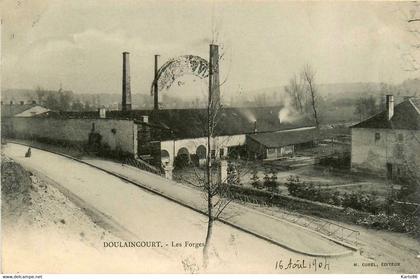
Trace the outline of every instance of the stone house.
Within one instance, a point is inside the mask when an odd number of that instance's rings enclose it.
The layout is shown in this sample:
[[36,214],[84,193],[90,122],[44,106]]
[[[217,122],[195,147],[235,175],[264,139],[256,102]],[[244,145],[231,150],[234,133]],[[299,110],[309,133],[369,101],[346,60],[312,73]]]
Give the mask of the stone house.
[[394,97],[391,95],[386,95],[386,110],[379,113],[370,118],[351,127],[351,166],[353,171],[361,171],[386,176],[390,179],[403,179],[420,175],[420,99],[410,98],[394,106]]

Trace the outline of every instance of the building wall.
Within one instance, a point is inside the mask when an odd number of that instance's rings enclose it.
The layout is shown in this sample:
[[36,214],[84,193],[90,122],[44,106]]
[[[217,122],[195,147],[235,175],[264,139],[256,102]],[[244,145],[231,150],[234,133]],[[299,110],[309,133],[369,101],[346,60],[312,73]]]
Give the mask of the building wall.
[[[200,137],[202,138],[183,139],[172,141],[174,140],[164,141],[161,142],[161,151],[166,150],[169,154],[169,162],[172,163],[180,150],[188,150],[189,154],[196,154],[197,149],[199,146],[203,146],[207,149],[207,137]],[[245,135],[233,135],[231,136],[222,136],[216,137],[212,140],[211,144],[212,148],[216,146],[218,150],[215,150],[216,158],[220,158],[220,149],[222,149],[225,156],[228,152],[228,147],[244,145],[245,143]]]
[[351,162],[352,170],[362,170],[374,172],[379,174],[386,175],[390,164],[392,164],[393,173],[406,168],[419,174],[420,158],[420,131],[410,130],[352,128],[351,133],[352,140],[351,147]]
[[293,156],[295,150],[294,145],[283,146],[281,147],[276,147],[268,148],[262,144],[249,137],[248,136],[246,141],[248,150],[250,156],[255,157],[259,159],[265,159],[270,160],[277,159],[282,157]]
[[267,148],[266,151],[266,159],[276,159],[289,156],[293,156],[294,152],[294,145],[290,145],[288,146],[273,148]]
[[14,117],[7,120],[10,121],[9,126],[14,137],[19,138],[45,138],[66,141],[74,143],[88,144],[89,134],[92,130],[92,124],[96,132],[102,136],[101,144],[108,144],[111,150],[119,150],[137,155],[137,127],[132,121],[128,120],[98,119],[65,119]]
[[260,159],[266,159],[268,154],[265,146],[256,141],[249,137],[246,137],[246,141],[247,149],[249,153],[250,156],[253,157]]

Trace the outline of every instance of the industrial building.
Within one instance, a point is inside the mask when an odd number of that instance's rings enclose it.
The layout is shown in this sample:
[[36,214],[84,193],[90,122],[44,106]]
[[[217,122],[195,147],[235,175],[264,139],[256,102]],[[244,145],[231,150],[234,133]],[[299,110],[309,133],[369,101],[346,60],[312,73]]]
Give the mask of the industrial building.
[[[165,74],[162,69],[167,69],[172,66],[167,63],[158,69],[156,55],[155,60],[155,77],[152,88],[154,103],[154,110],[132,110],[130,76],[129,53],[124,51],[123,55],[122,88],[122,101],[121,110],[115,111],[107,111],[103,107],[97,111],[83,112],[72,112],[47,110],[35,114],[28,118],[10,117],[6,120],[8,128],[4,131],[3,135],[16,138],[26,138],[59,142],[65,142],[75,145],[89,145],[99,148],[105,148],[123,156],[130,156],[154,166],[158,169],[167,171],[169,176],[176,158],[181,155],[199,164],[206,162],[207,150],[207,129],[208,109],[160,109],[158,102],[158,77]],[[243,147],[248,144],[256,151],[254,142],[265,148],[264,156],[257,157],[274,159],[282,156],[293,155],[293,151],[296,144],[312,143],[316,137],[312,130],[297,130],[285,132],[277,132],[283,130],[288,130],[310,125],[306,123],[281,123],[279,117],[280,105],[270,107],[238,108],[221,107],[215,117],[217,124],[213,133],[210,156],[214,159],[243,155]],[[220,103],[220,95],[218,71],[218,55],[217,46],[210,45],[210,63],[200,58],[192,56],[186,56],[182,59],[191,59],[190,70],[204,78],[209,78],[211,87],[211,101],[212,105]],[[275,157],[271,155],[272,148],[276,148]]]
[[266,160],[275,160],[290,157],[295,155],[295,152],[302,148],[313,147],[319,138],[319,133],[316,127],[302,127],[304,128],[299,128],[270,132],[251,134],[247,135],[246,140],[247,150],[251,157]]

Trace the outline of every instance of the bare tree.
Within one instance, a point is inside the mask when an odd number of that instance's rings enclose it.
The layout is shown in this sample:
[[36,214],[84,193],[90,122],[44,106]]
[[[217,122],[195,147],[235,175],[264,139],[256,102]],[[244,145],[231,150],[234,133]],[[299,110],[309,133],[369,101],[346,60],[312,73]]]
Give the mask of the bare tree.
[[292,101],[292,104],[297,111],[302,112],[304,111],[304,88],[302,82],[298,77],[296,74],[289,80],[289,85],[285,86],[285,91],[290,97]]
[[207,225],[205,243],[203,250],[203,267],[206,268],[209,262],[209,252],[213,231],[214,221],[218,219],[226,207],[230,204],[231,200],[227,192],[229,188],[226,185],[226,179],[221,178],[218,171],[221,163],[216,161],[213,152],[216,153],[220,146],[225,145],[221,142],[217,142],[217,129],[220,118],[220,111],[222,107],[220,101],[220,88],[227,80],[229,72],[223,80],[219,82],[219,62],[223,60],[224,55],[219,55],[217,45],[212,44],[210,47],[210,57],[209,61],[197,56],[187,55],[172,59],[166,62],[159,70],[155,80],[152,85],[151,93],[156,85],[160,88],[169,88],[180,77],[186,74],[192,74],[204,80],[208,79],[209,85],[205,90],[208,95],[207,112],[205,117],[197,117],[198,125],[190,125],[198,127],[199,133],[205,135],[207,148],[206,151],[206,162],[204,171],[194,167],[194,179],[178,177],[175,173],[175,177],[196,187],[203,191],[204,200],[206,204]]
[[227,194],[228,188],[225,180],[222,179],[222,174],[220,173],[214,177],[214,171],[223,166],[213,165],[212,158],[212,149],[215,153],[219,148],[216,144],[216,129],[220,119],[220,115],[219,113],[222,107],[220,97],[220,87],[226,82],[227,77],[220,84],[219,77],[219,64],[223,56],[218,54],[218,46],[214,45],[210,45],[209,72],[209,87],[207,111],[207,147],[206,174],[206,179],[202,185],[205,193],[205,199],[207,202],[207,229],[205,243],[203,250],[203,267],[206,268],[209,262],[209,251],[211,243],[214,221],[217,220],[224,210],[230,203],[232,201]]
[[304,85],[304,89],[306,93],[309,100],[308,99],[308,104],[311,108],[316,127],[319,128],[319,117],[317,100],[318,98],[318,93],[317,88],[315,82],[315,72],[312,67],[308,64],[306,65],[305,65],[301,73],[301,75]]
[[397,3],[399,15],[401,16],[403,21],[406,25],[406,30],[411,36],[404,43],[399,46],[402,52],[403,67],[405,71],[411,72],[415,72],[420,70],[420,9],[420,3],[415,1],[413,2],[401,2]]

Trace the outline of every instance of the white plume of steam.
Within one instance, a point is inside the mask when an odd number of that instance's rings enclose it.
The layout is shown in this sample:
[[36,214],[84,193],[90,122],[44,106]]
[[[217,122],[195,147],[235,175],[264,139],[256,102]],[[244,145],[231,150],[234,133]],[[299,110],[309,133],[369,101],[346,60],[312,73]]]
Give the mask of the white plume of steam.
[[282,123],[291,123],[296,121],[300,118],[301,118],[300,114],[295,110],[291,104],[291,101],[289,97],[286,97],[285,99],[283,108],[281,108],[278,114],[279,122]]
[[246,109],[241,109],[240,112],[244,117],[246,117],[249,122],[254,123],[256,120],[256,118],[254,114],[250,110]]

